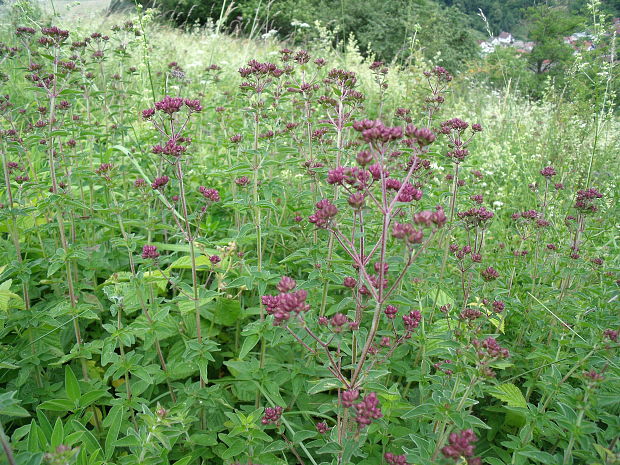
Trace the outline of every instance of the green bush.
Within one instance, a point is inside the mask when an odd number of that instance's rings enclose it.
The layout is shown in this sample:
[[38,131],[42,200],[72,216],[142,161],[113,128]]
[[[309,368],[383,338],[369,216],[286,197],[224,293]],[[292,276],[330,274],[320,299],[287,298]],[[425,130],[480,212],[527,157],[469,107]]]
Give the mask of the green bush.
[[225,24],[232,29],[240,27],[246,34],[276,29],[280,38],[294,38],[299,22],[311,25],[317,20],[330,29],[338,31],[337,39],[343,41],[353,33],[364,54],[374,54],[380,60],[406,59],[411,53],[412,38],[416,38],[416,46],[421,47],[426,58],[431,59],[454,71],[466,61],[476,56],[478,51],[469,18],[456,7],[444,8],[433,2],[425,0],[397,0],[393,1],[371,0],[360,2],[356,0],[276,0],[272,2],[261,0],[240,0],[226,16],[230,3],[223,0],[163,0],[156,2],[152,0],[139,0],[146,6],[156,6],[178,24],[205,23],[210,18],[217,22],[221,17]]

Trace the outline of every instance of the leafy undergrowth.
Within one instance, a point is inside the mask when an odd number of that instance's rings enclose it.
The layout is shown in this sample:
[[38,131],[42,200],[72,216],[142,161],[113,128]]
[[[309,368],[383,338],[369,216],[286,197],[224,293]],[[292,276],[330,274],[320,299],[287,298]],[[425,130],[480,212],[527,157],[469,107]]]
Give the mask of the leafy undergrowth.
[[552,86],[544,100],[533,104],[508,91],[491,91],[422,61],[407,68],[364,60],[350,43],[343,54],[319,44],[312,52],[283,50],[274,42],[249,42],[202,30],[180,33],[153,22],[150,13],[95,28],[86,24],[51,25],[21,11],[2,32],[1,154],[4,174],[0,252],[0,351],[0,409],[5,462],[13,464],[367,464],[571,464],[618,463],[620,416],[617,226],[618,122],[606,106],[605,89],[612,73],[593,76],[603,93],[586,115]]

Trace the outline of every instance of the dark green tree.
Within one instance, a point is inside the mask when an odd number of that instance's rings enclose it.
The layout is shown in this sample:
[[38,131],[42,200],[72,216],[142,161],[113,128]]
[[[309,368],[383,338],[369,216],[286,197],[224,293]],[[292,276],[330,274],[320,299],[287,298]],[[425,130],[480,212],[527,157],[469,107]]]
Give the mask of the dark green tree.
[[532,52],[528,56],[528,61],[532,70],[538,74],[553,71],[555,75],[561,73],[572,61],[574,50],[570,44],[565,43],[564,38],[577,30],[582,23],[581,18],[572,14],[565,6],[550,6],[546,4],[528,8],[526,16],[529,25],[528,38],[536,43]]

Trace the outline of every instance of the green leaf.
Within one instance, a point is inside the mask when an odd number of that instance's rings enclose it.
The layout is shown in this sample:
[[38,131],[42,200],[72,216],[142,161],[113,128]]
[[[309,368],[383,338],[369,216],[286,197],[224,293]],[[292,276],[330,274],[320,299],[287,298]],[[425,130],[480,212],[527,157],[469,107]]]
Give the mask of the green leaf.
[[17,399],[13,399],[16,393],[15,391],[11,391],[1,394],[0,395],[0,415],[5,415],[9,417],[26,417],[30,414],[23,408],[19,405],[20,401]]
[[239,353],[239,359],[242,360],[256,345],[260,339],[259,335],[253,334],[245,338]]
[[402,416],[403,419],[408,419],[429,416],[436,414],[436,409],[434,405],[429,403],[424,403],[426,404],[421,404],[406,412]]
[[86,446],[86,448],[90,454],[101,449],[101,447],[98,441],[88,428],[87,428],[75,419],[71,421],[74,430],[78,430],[83,432],[82,441]]
[[108,427],[108,434],[106,435],[105,446],[105,458],[109,460],[113,455],[115,447],[115,443],[119,434],[122,421],[123,406],[117,405],[110,410],[103,424]]
[[227,450],[222,454],[222,458],[226,459],[226,460],[231,458],[242,453],[247,447],[247,442],[241,439],[235,439]]
[[67,397],[73,401],[77,405],[79,405],[80,398],[81,396],[81,392],[78,381],[75,375],[68,364],[65,368],[65,388]]
[[64,429],[62,421],[59,417],[56,421],[54,428],[52,432],[51,440],[51,444],[52,448],[56,448],[64,443]]
[[40,404],[38,407],[44,410],[47,410],[59,412],[66,412],[71,411],[75,408],[75,404],[71,400],[67,399],[51,399],[53,400],[46,401]]
[[516,453],[519,455],[524,456],[546,464],[554,463],[555,461],[554,456],[546,452],[533,450],[528,450],[526,451],[520,451]]
[[102,390],[97,390],[88,392],[81,396],[79,403],[81,408],[88,406],[94,402],[102,397],[106,396],[109,392]]
[[523,395],[516,385],[509,383],[498,385],[494,390],[489,392],[489,394],[498,399],[504,402],[511,407],[520,407],[525,408],[527,407],[527,403]]
[[190,455],[187,456],[182,458],[176,461],[173,465],[188,465],[192,460],[194,458]]
[[232,326],[236,324],[241,314],[241,307],[238,299],[233,299],[219,298],[216,303],[212,318],[214,322],[226,326]]
[[308,391],[309,396],[310,395],[329,390],[340,388],[344,388],[341,382],[337,380],[328,378],[326,379],[322,379],[314,382],[310,382],[311,386]]

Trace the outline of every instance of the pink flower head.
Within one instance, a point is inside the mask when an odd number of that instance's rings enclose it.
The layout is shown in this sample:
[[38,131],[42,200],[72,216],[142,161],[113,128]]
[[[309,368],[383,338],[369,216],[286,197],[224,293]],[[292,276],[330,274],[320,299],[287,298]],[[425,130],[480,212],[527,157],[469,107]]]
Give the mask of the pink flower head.
[[499,278],[499,274],[494,268],[489,266],[488,268],[484,269],[481,273],[481,275],[485,281],[492,281],[498,278]]
[[461,458],[465,458],[468,464],[474,465],[471,460],[473,457],[475,450],[474,444],[478,439],[471,429],[461,431],[460,433],[451,433],[449,437],[449,445],[442,448],[442,453],[446,458],[450,458],[457,461]]
[[143,247],[142,254],[142,258],[145,259],[154,259],[158,258],[160,254],[158,253],[157,248],[156,246],[150,245],[144,245]]
[[405,455],[396,455],[388,452],[384,454],[384,457],[388,465],[408,465],[408,463]]
[[295,280],[289,277],[285,276],[283,276],[280,281],[276,287],[281,293],[285,293],[290,291],[294,289],[297,285]]
[[576,197],[575,208],[585,213],[589,213],[596,212],[598,208],[595,203],[596,200],[602,198],[603,196],[596,188],[590,188],[585,190],[578,190]]
[[272,408],[270,407],[265,408],[264,415],[260,422],[264,425],[273,424],[277,424],[279,421],[283,412],[283,407],[277,406]]
[[359,396],[359,390],[355,389],[350,390],[352,389],[342,392],[341,397],[341,405],[346,408],[352,407],[355,400],[357,400]]
[[392,305],[387,305],[384,311],[384,313],[388,319],[389,319],[393,320],[398,312],[398,308]]
[[555,169],[551,166],[546,166],[548,167],[543,168],[540,172],[541,175],[549,179],[557,174]]
[[347,324],[349,320],[347,316],[341,313],[337,313],[330,319],[330,323],[334,332],[341,332],[343,328],[343,326]]
[[328,200],[324,199],[317,202],[316,207],[317,209],[314,214],[309,217],[309,221],[314,224],[319,228],[327,228],[329,224],[333,217],[335,217],[338,212],[337,207]]
[[220,201],[220,196],[219,192],[215,189],[205,188],[207,187],[201,186],[199,187],[199,191],[203,196],[205,198],[213,202],[217,202]]
[[329,428],[326,422],[318,422],[316,425],[317,432],[320,434],[324,434],[328,432],[326,431],[329,431]]
[[169,115],[179,112],[183,106],[184,102],[184,98],[176,97],[165,96],[162,100],[155,103],[155,109]]
[[413,310],[408,313],[410,314],[403,315],[403,321],[407,332],[411,332],[418,327],[422,317],[421,313],[417,310]]
[[417,128],[412,124],[408,124],[405,129],[405,134],[409,137],[415,140],[420,147],[424,147],[433,143],[436,139],[436,135],[430,129],[426,128]]
[[196,99],[185,99],[184,102],[185,106],[192,112],[198,112],[202,111],[203,107],[201,105],[200,101]]
[[383,414],[382,414],[376,393],[372,392],[367,395],[358,403],[354,405],[355,409],[357,413],[355,419],[360,429],[369,425],[373,420],[382,418]]
[[159,177],[154,179],[153,184],[152,182],[151,186],[154,190],[161,189],[167,185],[169,181],[169,177],[164,175],[164,176]]

